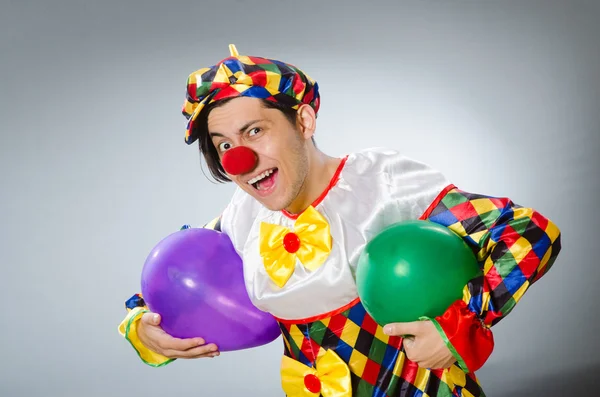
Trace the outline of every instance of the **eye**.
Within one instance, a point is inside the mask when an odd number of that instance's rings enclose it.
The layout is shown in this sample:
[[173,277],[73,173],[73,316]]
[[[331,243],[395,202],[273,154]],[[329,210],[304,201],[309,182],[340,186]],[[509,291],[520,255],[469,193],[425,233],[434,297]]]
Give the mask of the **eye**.
[[219,152],[223,152],[231,148],[231,144],[228,142],[223,142],[218,145]]
[[254,128],[250,130],[249,129],[248,135],[251,136],[258,134],[261,130],[259,127],[256,127]]

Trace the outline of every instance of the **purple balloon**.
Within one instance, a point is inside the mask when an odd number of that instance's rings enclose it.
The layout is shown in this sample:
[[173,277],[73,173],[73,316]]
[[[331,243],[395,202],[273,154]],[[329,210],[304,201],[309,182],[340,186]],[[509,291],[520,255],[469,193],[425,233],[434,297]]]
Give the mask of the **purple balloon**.
[[162,240],[153,248],[145,262],[142,273],[141,291],[145,301],[151,311],[162,315],[161,326],[168,334],[178,338],[202,337],[207,343],[215,343],[221,352],[246,349],[268,344],[277,338],[281,333],[278,323],[272,315],[256,308],[248,296],[243,277],[243,263],[226,234],[211,229],[191,228],[173,233]]

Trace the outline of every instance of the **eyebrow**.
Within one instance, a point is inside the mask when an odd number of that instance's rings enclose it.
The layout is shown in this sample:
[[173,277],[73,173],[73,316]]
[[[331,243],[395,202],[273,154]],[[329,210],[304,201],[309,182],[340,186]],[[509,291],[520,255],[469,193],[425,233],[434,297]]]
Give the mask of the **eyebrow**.
[[[266,121],[263,119],[257,119],[248,122],[241,127],[238,132],[238,135],[242,133],[252,125],[259,122]],[[225,137],[224,135],[218,132],[209,132],[209,136],[212,137]]]

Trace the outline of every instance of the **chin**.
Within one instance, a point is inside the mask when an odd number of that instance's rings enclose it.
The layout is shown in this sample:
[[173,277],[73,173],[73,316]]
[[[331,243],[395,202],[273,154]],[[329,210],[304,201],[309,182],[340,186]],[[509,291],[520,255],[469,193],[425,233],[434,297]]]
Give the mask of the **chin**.
[[280,211],[286,208],[286,206],[278,203],[274,203],[268,200],[265,200],[261,198],[257,197],[255,197],[262,205],[271,211]]
[[246,186],[239,186],[257,201],[266,208],[271,211],[281,211],[289,207],[293,201],[292,199],[284,197],[285,192],[281,192],[277,189],[269,195],[265,196],[262,196],[258,194],[255,188]]
[[279,211],[283,210],[289,206],[289,200],[286,200],[281,197],[276,197],[272,196],[262,197],[252,193],[253,198],[256,200],[262,205],[271,211]]

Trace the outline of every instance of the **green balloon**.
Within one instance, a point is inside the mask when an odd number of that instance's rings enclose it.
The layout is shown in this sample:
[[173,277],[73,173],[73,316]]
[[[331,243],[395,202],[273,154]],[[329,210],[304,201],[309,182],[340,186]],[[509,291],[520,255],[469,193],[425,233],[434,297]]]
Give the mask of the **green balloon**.
[[461,237],[446,227],[429,221],[416,220],[399,222],[386,228],[367,243],[358,261],[356,272],[356,280],[358,293],[365,309],[378,324],[383,325],[395,322],[407,322],[416,321],[423,316],[432,318],[444,313],[453,302],[462,297],[463,287],[481,272],[474,253]]

